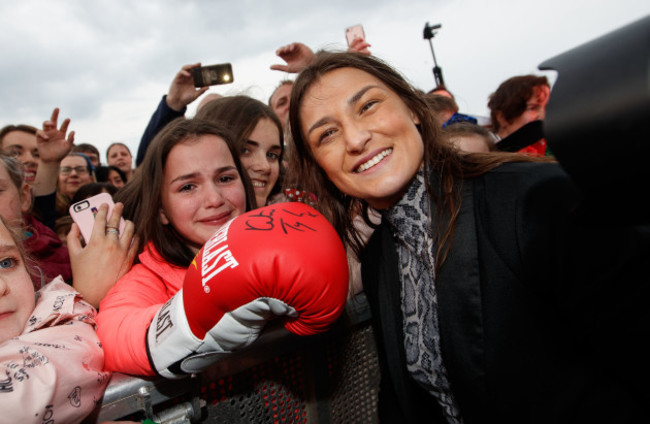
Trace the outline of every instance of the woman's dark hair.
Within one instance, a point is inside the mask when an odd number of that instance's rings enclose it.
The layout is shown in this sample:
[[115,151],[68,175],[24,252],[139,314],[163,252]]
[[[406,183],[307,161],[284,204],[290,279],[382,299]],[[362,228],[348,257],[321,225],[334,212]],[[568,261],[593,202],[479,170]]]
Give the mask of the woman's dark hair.
[[202,135],[215,135],[225,142],[232,156],[245,190],[247,211],[256,208],[255,197],[251,182],[242,166],[231,133],[225,126],[197,119],[190,120],[179,118],[166,126],[153,140],[147,151],[143,161],[127,184],[116,193],[115,200],[124,203],[123,216],[134,222],[135,232],[139,239],[138,252],[142,251],[147,243],[151,242],[163,259],[176,266],[187,267],[193,259],[194,254],[185,241],[171,225],[163,225],[160,218],[160,211],[162,207],[161,194],[166,162],[172,148],[179,144],[197,141]]
[[98,166],[95,170],[95,175],[98,182],[103,182],[110,183],[109,178],[110,171],[116,171],[120,177],[125,184],[127,182],[127,178],[125,173],[114,165],[109,165],[107,166]]
[[246,144],[251,134],[261,119],[269,119],[274,123],[278,130],[281,149],[280,155],[278,161],[280,167],[278,179],[270,193],[269,197],[281,191],[282,185],[280,175],[284,174],[282,167],[282,162],[284,151],[284,136],[281,122],[273,110],[267,105],[259,101],[248,96],[240,95],[228,96],[212,100],[204,105],[195,115],[195,119],[201,119],[213,122],[219,122],[226,125],[235,136],[235,142],[238,148],[238,156],[246,146]]
[[360,209],[368,224],[372,225],[367,215],[368,204],[364,201],[345,195],[331,182],[315,160],[304,134],[300,117],[300,111],[306,92],[326,74],[336,69],[353,68],[374,76],[398,95],[410,111],[414,113],[420,122],[418,129],[422,137],[424,146],[424,158],[427,192],[433,197],[436,209],[432,222],[435,226],[433,237],[437,242],[436,267],[441,266],[446,257],[455,227],[456,218],[460,209],[462,179],[477,176],[504,162],[534,160],[522,155],[504,154],[460,154],[441,138],[439,125],[423,94],[408,83],[406,79],[385,62],[375,57],[352,52],[338,53],[320,51],[310,65],[301,71],[294,83],[291,96],[289,119],[295,154],[291,155],[285,186],[310,191],[316,195],[319,209],[332,223],[342,238],[358,255],[363,247],[363,242],[352,221]]
[[72,199],[71,204],[73,204],[93,196],[104,192],[114,196],[118,189],[111,184],[103,182],[95,182],[86,184],[80,187],[75,194]]

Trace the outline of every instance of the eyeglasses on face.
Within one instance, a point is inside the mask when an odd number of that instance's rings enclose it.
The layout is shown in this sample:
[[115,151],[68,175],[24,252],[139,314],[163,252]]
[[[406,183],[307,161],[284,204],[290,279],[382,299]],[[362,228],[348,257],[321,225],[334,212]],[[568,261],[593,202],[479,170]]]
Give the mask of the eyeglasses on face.
[[61,167],[59,171],[60,174],[66,176],[64,175],[69,175],[73,170],[79,175],[89,174],[89,170],[88,167],[84,166],[78,166],[76,167]]

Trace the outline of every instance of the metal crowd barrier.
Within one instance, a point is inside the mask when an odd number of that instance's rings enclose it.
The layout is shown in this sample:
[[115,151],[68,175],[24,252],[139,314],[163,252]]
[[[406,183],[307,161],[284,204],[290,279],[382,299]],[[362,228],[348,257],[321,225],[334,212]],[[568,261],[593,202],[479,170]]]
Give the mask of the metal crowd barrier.
[[179,380],[168,380],[160,378],[139,378],[117,373],[113,375],[102,400],[92,415],[84,423],[99,423],[110,420],[126,420],[139,421],[147,418],[163,424],[183,423],[376,423],[379,371],[374,337],[370,324],[370,312],[365,296],[362,292],[347,302],[345,313],[331,330],[323,334],[310,337],[299,337],[290,334],[279,325],[273,325],[263,333],[259,340],[246,349],[227,357],[198,375]]

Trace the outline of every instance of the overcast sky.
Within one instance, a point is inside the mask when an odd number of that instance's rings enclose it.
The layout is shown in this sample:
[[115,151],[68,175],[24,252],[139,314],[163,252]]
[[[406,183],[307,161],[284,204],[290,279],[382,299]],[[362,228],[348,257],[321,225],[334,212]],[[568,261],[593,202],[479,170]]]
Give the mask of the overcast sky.
[[[416,86],[426,91],[435,85],[432,71],[433,61],[429,42],[423,38],[424,23],[443,24],[433,39],[433,47],[446,84],[455,95],[462,112],[487,116],[487,98],[501,82],[512,76],[539,72],[536,67],[543,61],[650,14],[650,0],[426,0],[330,0],[326,1],[178,0],[28,0],[14,1],[0,0],[0,125],[26,123],[40,127],[55,106],[61,107],[61,117],[71,117],[77,143],[87,142],[97,145],[104,159],[105,148],[114,140],[128,144],[134,155],[146,124],[177,71],[185,64],[199,62],[206,65],[231,61],[235,80],[233,84],[213,87],[208,91],[226,95],[244,93],[266,102],[277,83],[290,75],[269,69],[270,64],[283,63],[274,54],[277,47],[300,40],[314,49],[345,49],[344,28],[356,24],[363,24],[372,53],[395,66]],[[191,104],[187,116],[193,116],[195,106]]]

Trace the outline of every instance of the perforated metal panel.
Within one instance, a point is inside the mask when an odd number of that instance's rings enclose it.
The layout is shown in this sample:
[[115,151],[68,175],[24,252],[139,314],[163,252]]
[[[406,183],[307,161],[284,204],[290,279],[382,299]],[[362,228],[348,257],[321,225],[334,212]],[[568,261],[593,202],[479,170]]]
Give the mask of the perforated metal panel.
[[367,326],[352,333],[343,345],[334,345],[329,355],[331,359],[329,371],[332,386],[334,390],[330,397],[331,423],[378,423],[377,410],[378,392],[380,375],[373,333],[371,327]]
[[[160,420],[166,423],[176,422],[224,423],[365,423],[376,423],[379,380],[380,376],[373,333],[370,324],[370,317],[365,297],[359,296],[356,300],[348,302],[345,315],[334,329],[324,334],[310,337],[291,336],[281,325],[266,330],[256,345],[224,359],[194,378],[184,380],[142,379],[116,374],[111,382],[101,405],[87,423],[128,418],[140,420],[146,411],[152,418],[167,417]],[[188,416],[179,421],[173,417]],[[194,413],[185,414],[186,407]]]
[[208,418],[203,422],[216,423],[224,422],[239,423],[377,423],[377,395],[379,383],[379,371],[373,335],[370,327],[367,325],[311,345],[290,354],[275,358],[232,376],[211,380],[210,370],[202,375],[201,398],[207,400]]
[[207,400],[207,423],[308,423],[307,405],[309,396],[304,381],[304,372],[300,355],[291,355],[275,359],[232,376],[211,381],[210,372],[202,374],[201,398]]

